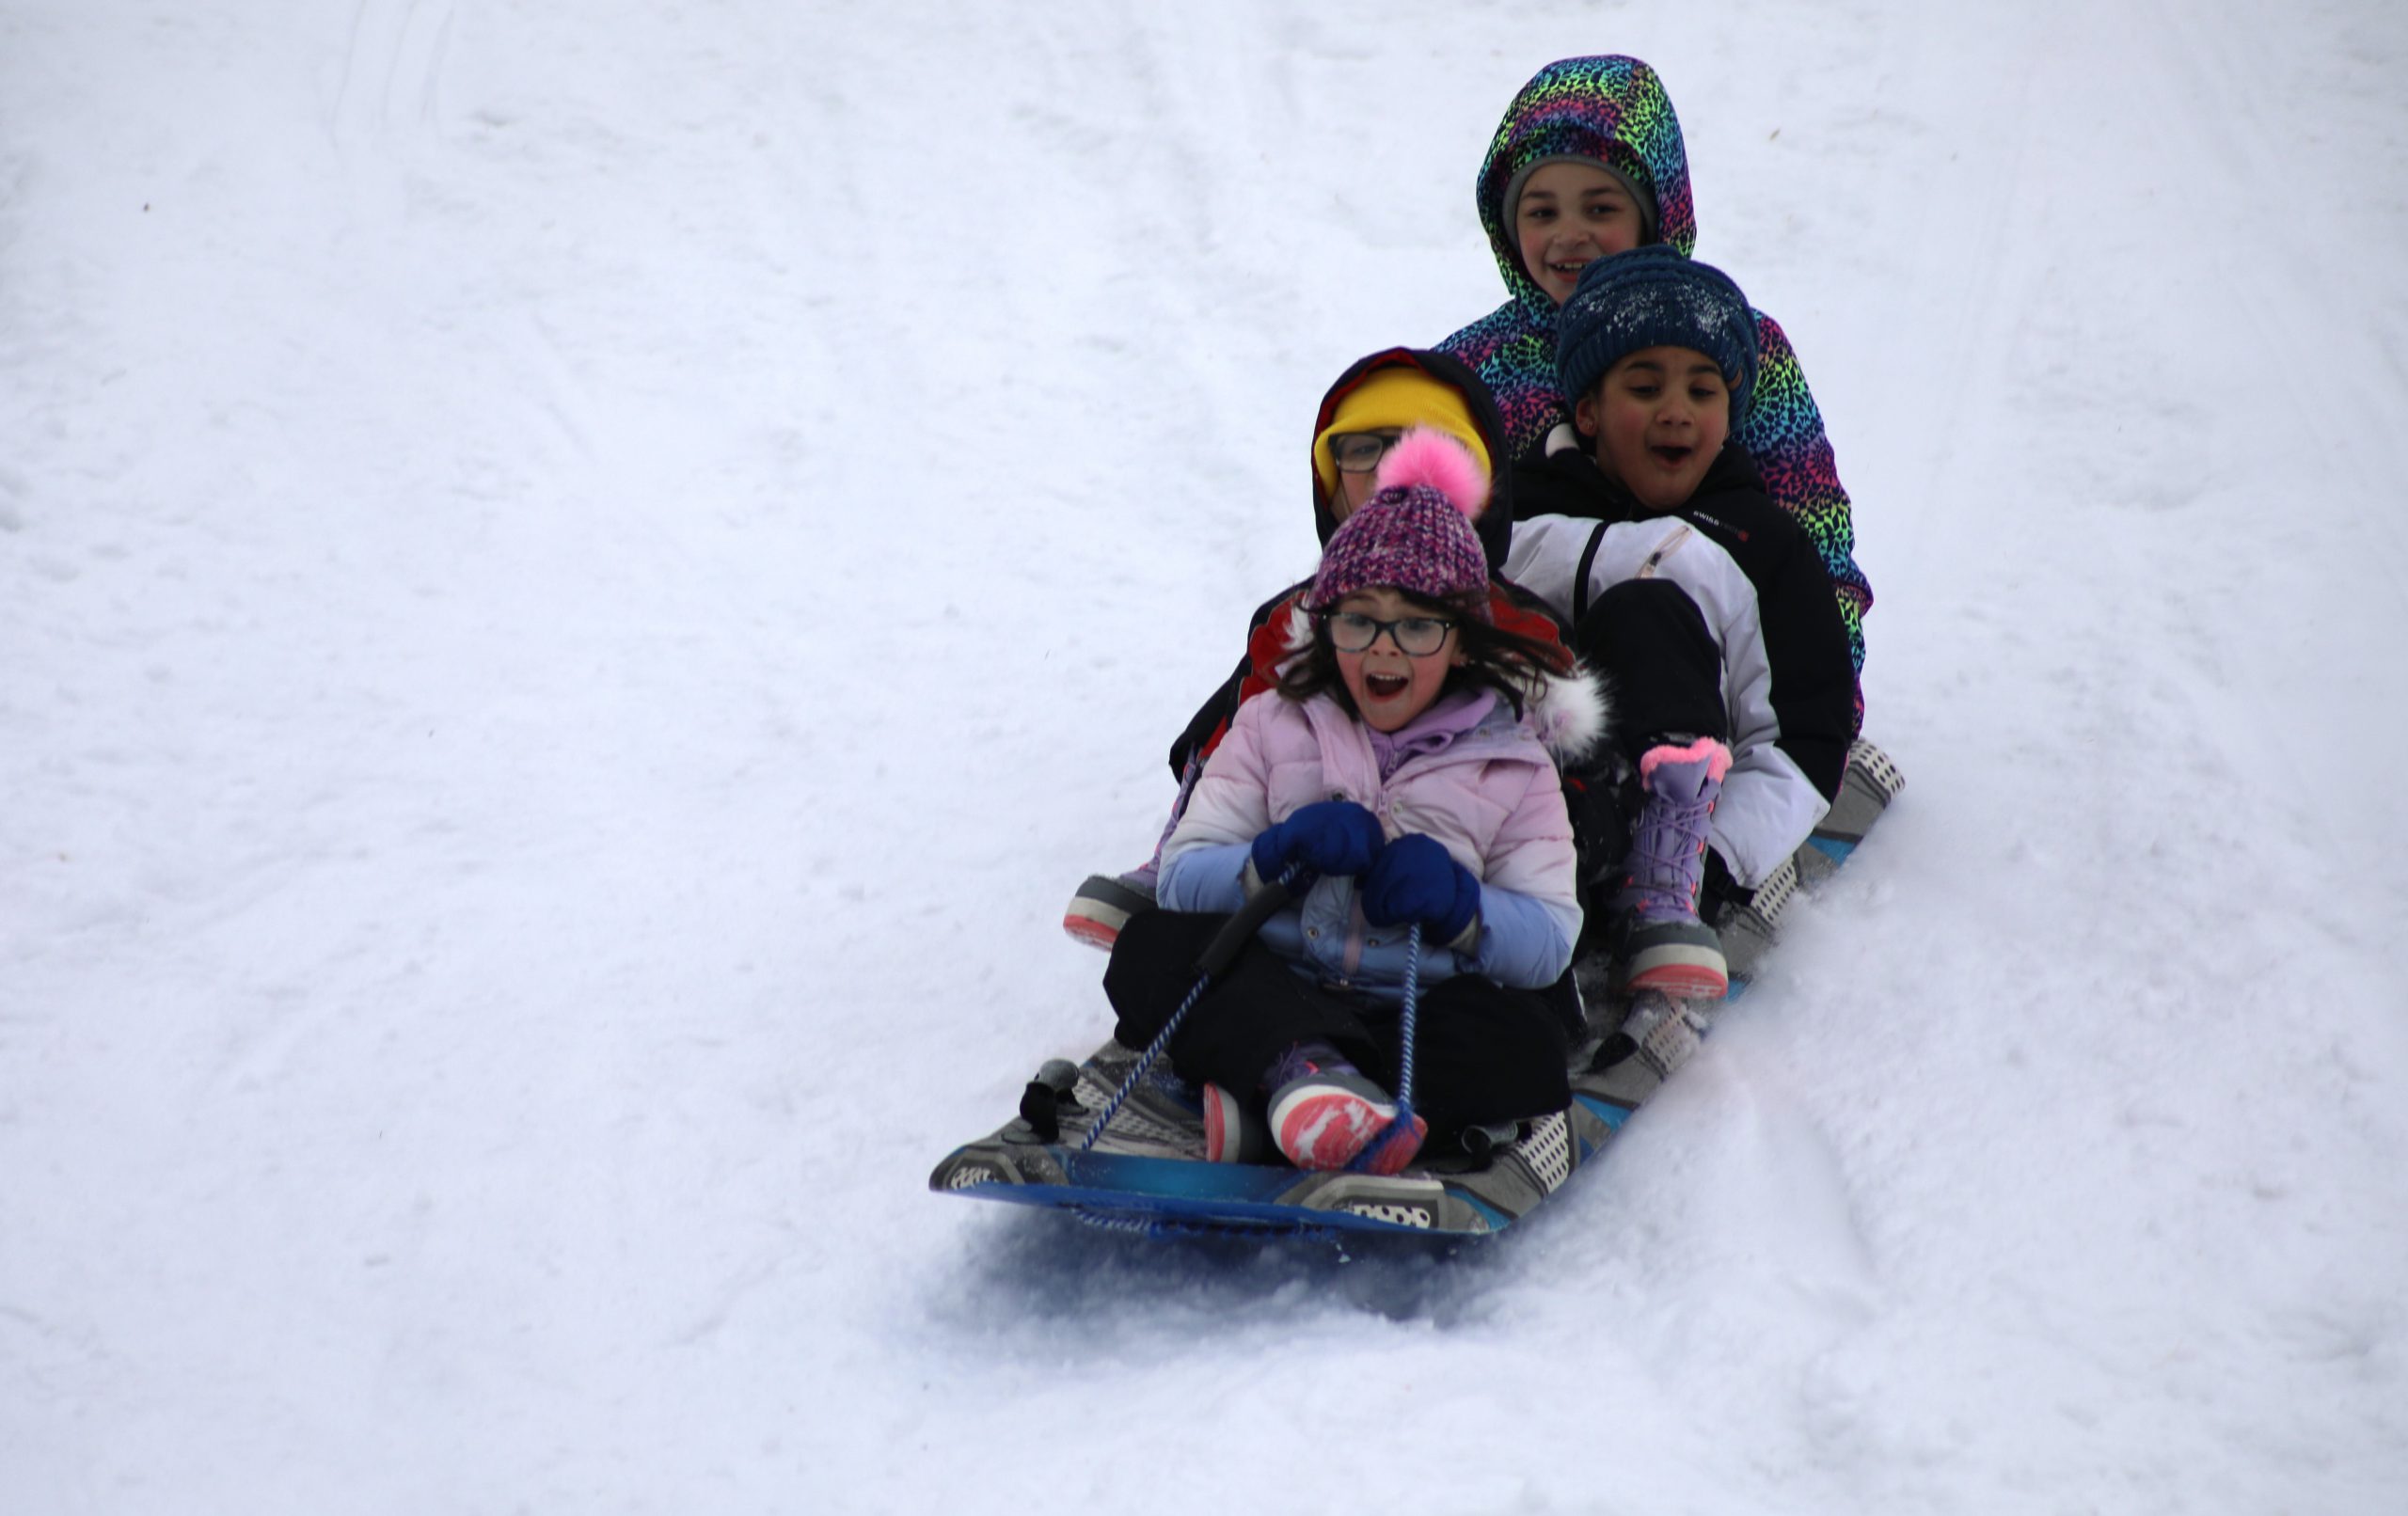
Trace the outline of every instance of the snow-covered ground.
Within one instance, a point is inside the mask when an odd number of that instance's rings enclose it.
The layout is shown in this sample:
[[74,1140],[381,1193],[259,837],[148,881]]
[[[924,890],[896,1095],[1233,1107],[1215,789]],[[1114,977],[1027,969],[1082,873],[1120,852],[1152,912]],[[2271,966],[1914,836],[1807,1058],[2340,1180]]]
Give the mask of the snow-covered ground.
[[[2387,0],[1660,6],[700,0],[9,0],[0,48],[0,1511],[66,1513],[787,1511],[2173,1512],[2388,1516],[2408,1507],[2408,592],[2399,445],[2408,397],[2408,11]],[[1312,561],[1304,460],[1313,402],[1359,353],[1439,337],[1499,298],[1470,191],[1496,115],[1541,62],[1608,50],[1656,62],[1685,118],[1706,257],[1788,327],[1824,403],[1873,579],[1868,730],[1908,767],[1909,788],[1847,875],[1802,913],[1771,974],[1594,1172],[1504,1240],[1454,1252],[1138,1243],[923,1190],[939,1156],[1002,1120],[1036,1061],[1101,1037],[1100,960],[1054,926],[1079,876],[1143,856],[1167,799],[1166,740],[1235,655],[1244,610]]]

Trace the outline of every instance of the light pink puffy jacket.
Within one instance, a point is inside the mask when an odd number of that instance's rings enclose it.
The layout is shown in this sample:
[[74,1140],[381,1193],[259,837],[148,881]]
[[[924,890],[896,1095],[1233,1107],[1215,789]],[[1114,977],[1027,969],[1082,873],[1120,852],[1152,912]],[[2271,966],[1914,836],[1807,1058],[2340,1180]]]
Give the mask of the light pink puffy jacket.
[[[1164,851],[1159,891],[1164,905],[1180,910],[1232,911],[1244,900],[1251,844],[1259,833],[1307,803],[1350,798],[1374,813],[1389,839],[1418,831],[1436,840],[1482,883],[1477,942],[1462,948],[1424,942],[1419,977],[1426,983],[1470,971],[1520,987],[1543,988],[1564,971],[1581,922],[1571,829],[1550,746],[1568,754],[1583,750],[1603,734],[1605,703],[1592,680],[1579,675],[1555,679],[1521,719],[1501,700],[1483,721],[1436,753],[1407,756],[1385,782],[1365,728],[1327,694],[1299,703],[1272,691],[1248,700],[1211,759]],[[1405,960],[1405,926],[1373,927],[1363,917],[1354,878],[1319,878],[1302,900],[1275,915],[1260,930],[1265,944],[1326,981],[1393,1001],[1400,998]]]

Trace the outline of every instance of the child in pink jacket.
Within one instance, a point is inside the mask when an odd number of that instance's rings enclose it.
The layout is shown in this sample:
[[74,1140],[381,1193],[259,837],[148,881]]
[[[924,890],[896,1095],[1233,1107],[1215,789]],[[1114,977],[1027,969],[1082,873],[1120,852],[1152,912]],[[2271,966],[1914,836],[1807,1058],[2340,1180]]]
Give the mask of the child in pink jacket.
[[1498,629],[1490,613],[1488,564],[1472,522],[1487,502],[1485,476],[1460,443],[1419,428],[1396,444],[1377,473],[1378,492],[1338,527],[1291,630],[1294,652],[1275,688],[1247,700],[1206,766],[1163,853],[1158,910],[1134,916],[1122,930],[1105,980],[1124,1046],[1150,1044],[1192,986],[1195,956],[1225,914],[1291,870],[1295,901],[1275,914],[1181,1024],[1167,1051],[1182,1076],[1204,1085],[1208,1157],[1248,1162],[1276,1150],[1301,1168],[1332,1169],[1351,1163],[1396,1117],[1402,991],[1411,957],[1419,976],[1413,1128],[1377,1148],[1370,1166],[1391,1174],[1409,1161],[1432,1125],[1446,1130],[1503,1124],[1564,1107],[1570,1028],[1541,992],[1564,973],[1580,924],[1573,839],[1555,763],[1593,748],[1605,727],[1604,698],[1586,674],[1561,672],[1561,652]]

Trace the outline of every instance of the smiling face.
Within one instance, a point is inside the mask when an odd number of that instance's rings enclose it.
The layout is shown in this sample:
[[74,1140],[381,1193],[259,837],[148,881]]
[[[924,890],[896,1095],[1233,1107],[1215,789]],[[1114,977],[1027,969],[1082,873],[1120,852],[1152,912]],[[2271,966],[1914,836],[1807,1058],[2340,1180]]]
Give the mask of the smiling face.
[[1668,511],[1687,503],[1719,453],[1730,431],[1730,392],[1723,374],[1711,358],[1690,349],[1660,345],[1632,353],[1610,368],[1597,388],[1579,400],[1574,411],[1580,431],[1597,437],[1597,463],[1652,511]]
[[[1407,655],[1397,645],[1394,632],[1381,632],[1367,650],[1355,654],[1338,650],[1335,655],[1341,679],[1364,723],[1382,733],[1397,732],[1423,713],[1441,695],[1451,669],[1465,661],[1460,633],[1450,626],[1435,651],[1421,656]],[[1433,609],[1389,586],[1353,592],[1330,608],[1390,622],[1410,618],[1454,619],[1454,612]]]
[[1601,166],[1581,161],[1550,163],[1529,174],[1514,210],[1514,229],[1523,264],[1542,290],[1560,307],[1575,292],[1581,268],[1597,259],[1638,246],[1644,233],[1640,212],[1622,181]]

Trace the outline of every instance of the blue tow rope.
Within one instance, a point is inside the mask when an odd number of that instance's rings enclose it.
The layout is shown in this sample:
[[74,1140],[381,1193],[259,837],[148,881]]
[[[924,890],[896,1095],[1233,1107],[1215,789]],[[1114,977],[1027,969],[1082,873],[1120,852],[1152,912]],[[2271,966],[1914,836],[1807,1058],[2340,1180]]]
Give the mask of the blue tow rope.
[[1080,1151],[1092,1150],[1114,1116],[1149,1073],[1185,1018],[1199,1001],[1211,983],[1211,974],[1199,973],[1196,982],[1158,1034],[1142,1052],[1129,1074],[1109,1100],[1079,1144]]
[[1401,1044],[1396,1112],[1382,1132],[1347,1165],[1349,1172],[1362,1172],[1402,1134],[1411,1131],[1416,1119],[1413,1104],[1418,1013],[1418,967],[1421,949],[1421,924],[1418,921],[1409,927],[1400,1020]]
[[1246,902],[1215,935],[1200,955],[1196,980],[1152,1042],[1146,1048],[1079,1144],[1079,1151],[1092,1150],[1111,1120],[1149,1072],[1174,1034],[1219,973],[1228,967],[1263,921],[1291,898],[1294,892],[1310,884],[1310,876],[1300,863],[1291,863],[1270,884]]

